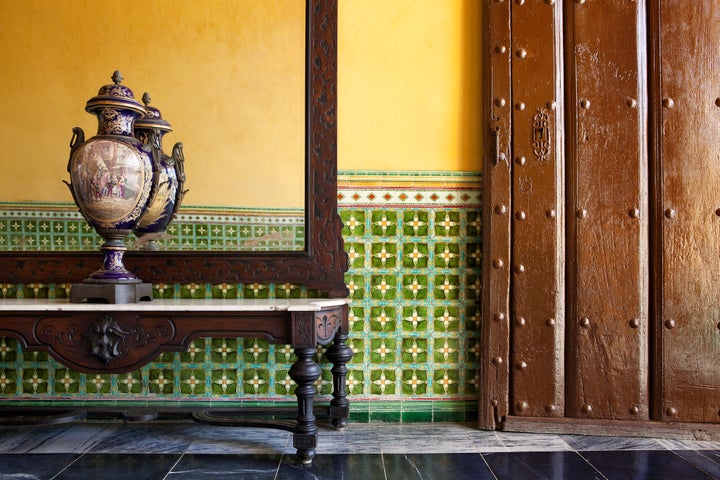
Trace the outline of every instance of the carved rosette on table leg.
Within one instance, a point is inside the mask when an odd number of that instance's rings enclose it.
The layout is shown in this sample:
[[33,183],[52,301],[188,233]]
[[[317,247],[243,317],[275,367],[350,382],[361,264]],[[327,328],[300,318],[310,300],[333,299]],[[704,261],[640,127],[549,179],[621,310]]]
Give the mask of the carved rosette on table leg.
[[309,464],[315,455],[315,450],[317,443],[317,429],[313,412],[314,384],[321,374],[321,369],[318,364],[313,361],[312,357],[316,352],[315,348],[296,347],[295,352],[298,359],[289,370],[289,375],[297,383],[296,392],[298,407],[297,425],[294,429],[293,444],[302,463]]
[[316,313],[314,321],[316,334],[318,343],[325,345],[334,340],[333,344],[327,349],[326,356],[334,365],[331,371],[333,379],[333,398],[330,404],[330,415],[332,419],[332,423],[335,428],[342,428],[347,426],[349,415],[349,402],[346,397],[345,382],[347,371],[346,365],[353,355],[352,350],[345,343],[347,337],[347,305],[337,308]]

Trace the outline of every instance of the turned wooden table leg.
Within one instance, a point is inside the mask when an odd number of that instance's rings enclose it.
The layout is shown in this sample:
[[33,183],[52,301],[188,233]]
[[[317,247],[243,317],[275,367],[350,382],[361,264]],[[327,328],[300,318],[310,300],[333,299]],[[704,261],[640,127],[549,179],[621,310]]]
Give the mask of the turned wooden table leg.
[[349,402],[346,396],[346,383],[347,369],[346,364],[352,359],[353,355],[352,349],[346,345],[347,335],[342,330],[338,330],[334,339],[334,343],[327,349],[326,356],[333,364],[331,371],[333,380],[333,390],[332,394],[333,398],[330,403],[330,415],[332,419],[332,425],[338,429],[345,427],[348,423],[349,413]]
[[313,361],[312,357],[316,352],[316,348],[294,348],[298,359],[289,370],[289,375],[297,384],[296,392],[298,407],[297,425],[293,435],[293,444],[302,463],[308,464],[312,462],[317,444],[317,428],[313,411],[313,400],[315,391],[314,382],[321,376],[321,369],[318,364]]

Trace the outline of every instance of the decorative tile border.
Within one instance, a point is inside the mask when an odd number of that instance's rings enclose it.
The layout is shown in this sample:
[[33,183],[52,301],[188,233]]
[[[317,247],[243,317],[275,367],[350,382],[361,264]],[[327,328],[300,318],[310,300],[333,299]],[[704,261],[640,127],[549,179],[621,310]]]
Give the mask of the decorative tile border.
[[452,172],[402,172],[340,171],[338,177],[338,204],[340,208],[376,207],[385,208],[478,208],[481,204],[481,175],[474,173]]

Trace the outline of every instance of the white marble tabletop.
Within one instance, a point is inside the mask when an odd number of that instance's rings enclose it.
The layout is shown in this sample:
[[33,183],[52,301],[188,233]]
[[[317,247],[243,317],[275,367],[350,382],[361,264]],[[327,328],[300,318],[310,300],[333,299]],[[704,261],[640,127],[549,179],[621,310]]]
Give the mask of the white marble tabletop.
[[330,299],[318,298],[304,298],[302,299],[160,299],[135,303],[118,304],[96,303],[71,303],[66,299],[0,299],[0,312],[19,311],[167,311],[171,312],[208,311],[218,312],[227,311],[233,312],[288,311],[319,311],[326,308],[340,306],[349,303],[349,299],[345,298]]

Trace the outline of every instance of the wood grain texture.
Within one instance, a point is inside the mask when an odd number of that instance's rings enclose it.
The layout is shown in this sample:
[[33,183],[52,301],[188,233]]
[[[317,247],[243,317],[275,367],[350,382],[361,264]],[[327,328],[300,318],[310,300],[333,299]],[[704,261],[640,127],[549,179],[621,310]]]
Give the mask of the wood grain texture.
[[564,239],[565,235],[563,207],[564,177],[564,124],[562,63],[562,2],[525,2],[512,8],[513,45],[512,90],[513,123],[516,131],[513,136],[512,236],[511,343],[511,410],[514,415],[533,416],[562,416],[564,412],[564,348],[565,326],[564,299]]
[[661,86],[652,100],[658,105],[658,178],[660,187],[655,218],[662,237],[660,264],[657,274],[662,280],[656,320],[660,367],[658,415],[665,421],[720,422],[720,272],[720,175],[720,100],[720,59],[717,55],[717,46],[720,42],[720,5],[714,2],[682,3],[664,0],[654,12],[659,30],[658,54]]
[[644,7],[642,2],[609,1],[566,4],[568,83],[568,115],[572,122],[568,145],[568,282],[569,286],[567,416],[612,419],[647,419],[649,415],[648,357],[649,353],[648,216],[647,150],[645,146],[647,110],[646,98]]
[[[510,7],[509,2],[486,1],[484,5],[483,18],[487,19],[483,44],[485,48],[485,70],[490,76],[484,87],[484,111],[487,116],[487,127],[485,131],[485,144],[489,146],[483,161],[483,265],[482,322],[480,374],[479,427],[485,429],[499,428],[501,420],[508,413],[510,344],[509,345],[510,293],[511,173],[511,147],[512,117],[509,105],[511,90],[511,66]],[[506,103],[495,102],[495,98],[504,98]],[[496,205],[500,213],[495,213]]]
[[572,435],[608,436],[631,437],[647,437],[702,441],[720,441],[720,425],[714,425],[705,423],[649,421],[575,418],[539,418],[515,417],[509,416],[503,426],[503,431],[533,433],[548,433]]
[[[509,56],[500,63],[492,49],[486,52],[491,87],[486,104],[492,119],[502,119],[509,105],[513,160],[508,166],[514,186],[508,198],[502,161],[486,165],[485,210],[485,294],[483,338],[487,395],[481,401],[494,401],[499,429],[574,432],[630,431],[636,428],[703,435],[702,423],[720,423],[720,175],[720,57],[716,55],[720,37],[720,6],[712,2],[687,3],[664,0],[641,2],[610,0],[606,2],[563,2],[564,79],[556,79],[561,67],[548,68],[554,47],[542,9],[554,2],[511,2],[511,8],[495,6],[506,2],[490,2],[490,32],[497,32],[505,14],[511,21]],[[535,142],[548,139],[528,120],[553,80],[565,83],[565,123],[558,134],[565,134],[566,188],[551,181],[550,170],[541,169],[550,158]],[[554,289],[563,287],[552,275],[552,262],[560,269],[564,257],[550,247],[552,235],[540,221],[538,205],[550,199],[557,195],[566,215],[566,336],[553,338],[541,329],[536,317],[544,316]],[[506,274],[511,280],[509,371],[501,368],[508,332],[496,319],[506,297]],[[565,411],[556,415],[538,408],[564,380]],[[511,63],[512,100],[501,101],[508,81],[506,60]],[[492,262],[505,255],[508,241],[512,244],[510,267]],[[508,42],[489,37],[491,49]],[[565,354],[564,378],[557,365]],[[504,409],[503,392],[507,393],[511,407]],[[542,358],[545,364],[533,370]]]

